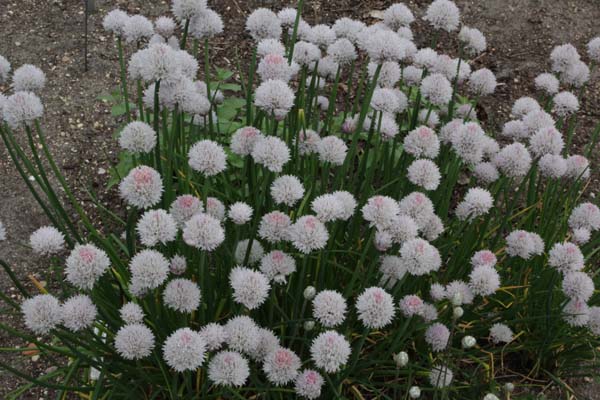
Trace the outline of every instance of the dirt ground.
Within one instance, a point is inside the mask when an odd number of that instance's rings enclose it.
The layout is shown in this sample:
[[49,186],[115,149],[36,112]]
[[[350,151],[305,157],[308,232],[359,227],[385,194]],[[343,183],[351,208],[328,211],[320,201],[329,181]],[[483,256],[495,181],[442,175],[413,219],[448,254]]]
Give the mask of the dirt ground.
[[[100,10],[90,17],[90,38],[89,71],[83,72],[83,2],[75,0],[0,0],[0,53],[9,59],[14,68],[26,63],[36,64],[47,73],[48,83],[41,96],[45,106],[44,128],[59,165],[64,169],[69,180],[84,199],[84,189],[90,187],[102,193],[108,176],[107,172],[116,156],[113,132],[117,125],[107,105],[97,99],[98,95],[117,86],[117,58],[113,39],[101,29],[102,16],[109,10],[117,6],[131,13],[141,13],[149,17],[155,17],[167,11],[169,5],[166,1],[146,0],[98,0]],[[494,70],[500,83],[496,95],[483,103],[482,114],[490,126],[499,126],[506,118],[513,101],[521,96],[533,92],[533,77],[548,68],[547,57],[553,46],[567,42],[575,44],[583,55],[587,39],[600,34],[600,5],[597,0],[457,0],[465,24],[478,28],[487,36],[489,49],[476,63]],[[0,144],[0,219],[7,227],[9,240],[0,243],[0,257],[14,266],[24,280],[29,273],[41,277],[48,266],[18,243],[26,243],[31,232],[47,222],[10,162],[4,146]],[[209,0],[209,4],[221,14],[225,22],[225,34],[216,41],[213,61],[220,66],[230,66],[234,62],[230,45],[240,46],[242,55],[249,45],[243,30],[245,18],[252,9],[261,6],[279,9],[288,3],[271,0]],[[330,23],[343,15],[375,23],[371,11],[385,9],[392,1],[370,0],[307,0],[304,16],[310,23]],[[583,106],[586,116],[577,128],[576,145],[583,146],[589,138],[595,120],[599,120],[599,81],[596,77],[584,94]],[[34,375],[44,372],[48,366],[16,354],[1,361],[18,366],[24,366]],[[580,381],[576,387],[581,399],[600,399],[598,386]],[[18,385],[19,380],[0,371],[0,398]],[[405,1],[417,16],[421,17],[430,0]],[[422,22],[415,26],[417,45],[426,45]],[[1,312],[0,323],[17,324],[20,317]],[[37,399],[48,398],[50,392],[34,389],[25,398]],[[0,333],[1,347],[20,343]],[[9,280],[0,273],[0,288],[11,290]],[[593,193],[600,189],[597,173],[591,186]],[[102,201],[107,203],[114,199],[114,193],[102,194]],[[596,151],[593,162],[597,170],[600,156]]]

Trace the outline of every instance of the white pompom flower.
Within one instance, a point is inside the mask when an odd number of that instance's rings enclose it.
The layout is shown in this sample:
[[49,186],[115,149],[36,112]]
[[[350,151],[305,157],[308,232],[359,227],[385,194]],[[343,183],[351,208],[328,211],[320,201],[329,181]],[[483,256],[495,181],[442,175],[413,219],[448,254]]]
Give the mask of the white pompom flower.
[[166,306],[176,311],[184,313],[190,313],[197,309],[200,305],[201,293],[200,289],[196,283],[188,279],[182,278],[178,278],[170,281],[166,286],[163,292],[163,299]]
[[268,295],[270,288],[269,280],[263,273],[242,267],[236,267],[231,270],[229,277],[229,281],[233,291],[233,297],[236,302],[241,304],[251,310],[257,308],[264,303]]
[[319,250],[324,248],[329,238],[329,234],[325,226],[317,217],[309,215],[300,217],[290,228],[289,233],[290,239],[295,248],[305,254],[307,254],[315,250]]
[[368,328],[373,329],[380,329],[390,324],[395,316],[394,301],[391,295],[381,288],[377,287],[372,287],[367,289],[357,298],[356,307],[358,315],[358,319]]
[[208,251],[212,251],[221,245],[225,238],[225,233],[218,219],[210,215],[202,213],[200,213],[191,217],[185,224],[182,236],[186,244],[201,250]]
[[163,187],[162,179],[159,173],[151,167],[145,166],[138,166],[130,171],[128,175],[122,180],[119,186],[121,196],[129,204],[138,208],[146,209],[155,205],[161,200]]
[[68,329],[74,332],[77,332],[87,328],[91,327],[97,315],[97,309],[88,295],[75,295],[64,302],[61,307],[62,317],[62,324]]
[[76,287],[80,289],[91,289],[99,278],[107,271],[110,265],[110,261],[107,254],[102,250],[91,244],[85,244],[83,245],[76,245],[70,254],[66,261],[66,266],[65,271],[67,280]]
[[39,335],[47,333],[62,322],[62,310],[59,301],[54,296],[47,294],[40,294],[25,300],[21,306],[21,311],[23,315],[25,324],[28,329]]
[[200,334],[188,328],[180,328],[171,334],[165,341],[163,345],[163,355],[167,364],[177,372],[182,372],[190,370],[195,370],[203,364],[206,353],[206,343]]
[[221,351],[214,356],[210,361],[208,368],[208,379],[218,386],[235,387],[240,387],[245,384],[250,374],[248,362],[242,355],[234,351]]
[[229,219],[231,219],[234,224],[238,225],[242,225],[247,223],[252,219],[253,209],[247,203],[241,202],[236,202],[229,207],[228,215]]
[[312,342],[310,350],[311,358],[317,367],[322,369],[328,373],[338,373],[347,362],[351,352],[350,344],[345,337],[335,331],[329,330],[318,335]]
[[175,240],[177,233],[177,224],[171,215],[164,210],[160,209],[150,210],[145,212],[137,223],[136,229],[140,238],[141,243],[146,246],[151,247],[159,244],[165,244],[174,240]]
[[269,381],[277,386],[282,386],[294,380],[298,374],[302,364],[300,358],[292,351],[286,348],[280,347],[268,353],[263,363],[263,369]]
[[29,241],[31,247],[35,253],[44,256],[48,256],[60,253],[65,247],[65,242],[64,235],[56,228],[49,226],[45,226],[38,229],[31,234]]
[[322,325],[327,328],[331,328],[343,323],[346,317],[347,307],[346,301],[342,295],[338,292],[333,290],[322,290],[312,299],[313,311],[313,317]]
[[155,337],[151,330],[144,325],[137,323],[122,326],[118,331],[115,337],[115,349],[124,359],[131,360],[138,360],[150,356],[155,346]]
[[282,171],[284,166],[290,159],[290,150],[284,141],[274,136],[265,136],[258,139],[255,144],[251,154],[254,162],[263,166],[272,172],[278,173]]
[[201,173],[206,176],[213,176],[223,172],[226,168],[226,163],[227,157],[225,152],[221,145],[210,140],[201,140],[193,145],[188,152],[189,164],[192,169]]

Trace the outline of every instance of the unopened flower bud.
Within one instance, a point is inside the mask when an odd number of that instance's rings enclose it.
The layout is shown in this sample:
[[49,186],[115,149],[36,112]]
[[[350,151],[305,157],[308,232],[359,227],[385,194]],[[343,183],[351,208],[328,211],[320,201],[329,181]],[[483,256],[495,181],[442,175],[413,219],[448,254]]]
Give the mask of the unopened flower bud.
[[456,292],[452,297],[451,301],[453,306],[460,306],[462,303],[462,295],[460,292]]
[[398,353],[393,355],[393,357],[394,361],[399,368],[404,367],[408,364],[409,358],[408,354],[406,352],[402,351]]
[[504,390],[509,393],[513,392],[515,388],[514,384],[510,382],[507,382],[504,386]]
[[484,400],[500,400],[497,396],[491,393],[487,393],[483,399]]
[[474,337],[470,336],[464,336],[461,342],[463,348],[467,349],[472,347],[475,346],[476,342],[476,340]]
[[315,326],[315,322],[311,320],[304,322],[304,330],[307,331],[311,331]]
[[412,386],[409,390],[409,394],[411,399],[416,399],[420,397],[421,393],[421,391],[419,387],[417,386]]
[[464,311],[462,307],[454,307],[453,312],[453,317],[456,319],[458,319],[462,317],[464,313]]
[[311,300],[315,297],[316,293],[316,289],[312,286],[307,286],[304,291],[303,294],[305,299],[307,300]]

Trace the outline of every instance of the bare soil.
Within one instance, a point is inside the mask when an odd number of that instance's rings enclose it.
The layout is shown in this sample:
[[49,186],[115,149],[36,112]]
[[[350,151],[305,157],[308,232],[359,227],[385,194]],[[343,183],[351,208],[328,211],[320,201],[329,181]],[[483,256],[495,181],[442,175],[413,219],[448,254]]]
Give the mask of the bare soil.
[[[103,204],[116,201],[114,192],[104,193],[109,168],[116,161],[116,148],[113,134],[119,123],[110,113],[110,107],[96,98],[118,85],[117,54],[113,39],[102,30],[101,23],[104,14],[115,7],[152,17],[166,13],[169,5],[166,1],[148,0],[98,0],[99,10],[89,18],[89,71],[83,71],[83,2],[76,0],[0,0],[0,53],[9,59],[15,68],[26,63],[36,64],[46,72],[48,81],[42,96],[46,111],[43,126],[57,161],[82,200],[92,209],[85,192],[90,188],[100,193]],[[533,78],[548,68],[548,56],[553,46],[567,42],[574,43],[583,55],[586,41],[599,34],[600,4],[596,0],[457,0],[465,24],[479,29],[487,36],[489,49],[474,64],[492,69],[501,83],[494,96],[485,100],[479,111],[482,118],[491,127],[498,128],[506,120],[514,99],[533,93]],[[0,243],[0,257],[15,267],[22,280],[29,282],[29,273],[42,281],[49,267],[46,262],[33,256],[26,246],[30,233],[47,221],[13,167],[4,146],[0,144],[0,219],[7,227],[9,240]],[[237,47],[241,55],[246,54],[250,44],[244,32],[245,17],[259,6],[279,9],[288,3],[272,0],[222,0],[209,2],[223,17],[226,24],[225,34],[217,40],[214,46],[213,62],[220,66],[234,68],[232,46]],[[307,0],[304,15],[311,23],[330,23],[344,15],[375,23],[371,10],[385,10],[393,1],[369,0]],[[598,78],[594,76],[583,97],[584,118],[579,122],[575,143],[580,149],[588,141],[595,122],[600,119]],[[35,361],[18,353],[8,357],[2,354],[0,361],[24,368],[34,377],[45,372],[48,367],[44,360]],[[574,383],[579,399],[600,399],[598,385],[583,381]],[[0,370],[0,398],[23,382]],[[20,317],[7,312],[7,306],[0,303],[0,322],[14,326],[19,324]],[[405,1],[419,18],[431,0]],[[429,39],[421,22],[414,26],[418,46],[427,45]],[[21,341],[0,332],[0,347],[23,345]],[[34,389],[22,398],[31,399],[47,398],[52,394],[42,389]],[[6,276],[0,273],[0,289],[9,290],[18,299],[17,293]],[[593,194],[600,189],[597,173],[590,186]],[[596,150],[592,160],[597,170],[600,154]],[[0,87],[3,92],[9,88]]]

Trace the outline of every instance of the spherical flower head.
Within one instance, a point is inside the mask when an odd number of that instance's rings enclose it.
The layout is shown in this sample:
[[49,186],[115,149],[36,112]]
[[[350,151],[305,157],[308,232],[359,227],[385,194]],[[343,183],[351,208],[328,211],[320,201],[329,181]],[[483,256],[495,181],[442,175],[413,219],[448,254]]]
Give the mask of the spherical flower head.
[[310,66],[321,58],[321,51],[315,44],[303,41],[300,41],[295,44],[293,51],[293,61],[302,66]]
[[313,370],[308,369],[305,370],[296,377],[295,384],[295,391],[298,396],[311,400],[318,399],[321,395],[321,389],[324,383],[324,379],[318,372]]
[[119,311],[121,319],[127,324],[142,324],[144,317],[144,312],[142,308],[137,304],[132,302],[128,302],[121,307]]
[[388,231],[384,231],[377,229],[374,237],[373,244],[376,249],[381,252],[385,252],[391,248],[394,242],[392,235]]
[[215,351],[220,349],[227,340],[227,333],[224,327],[216,323],[209,323],[201,328],[199,335],[203,338],[206,345],[206,351]]
[[258,8],[250,14],[246,21],[246,29],[255,41],[259,42],[261,40],[270,38],[275,39],[279,39],[282,33],[281,22],[275,13],[265,8]]
[[275,336],[274,332],[269,329],[262,328],[258,328],[258,343],[256,348],[249,352],[249,356],[256,362],[263,362],[265,359],[271,352],[276,350],[281,347],[279,339]]
[[475,56],[486,50],[487,44],[485,36],[477,29],[463,26],[460,31],[458,35],[459,40],[464,43],[465,49],[470,55]]
[[455,133],[450,137],[453,150],[466,162],[470,164],[477,164],[481,162],[488,143],[486,134],[477,122],[469,122],[458,127]]
[[263,39],[258,43],[257,48],[257,56],[264,57],[270,54],[280,55],[281,56],[285,56],[285,48],[283,44],[279,40],[275,39]]
[[584,268],[584,257],[581,251],[577,245],[573,243],[566,242],[564,243],[555,243],[549,253],[548,264],[564,274],[581,270]]
[[489,69],[483,68],[472,73],[469,78],[468,85],[471,92],[479,96],[484,96],[489,95],[493,93],[495,89],[497,84],[495,76]]
[[257,129],[253,127],[244,127],[239,129],[232,135],[231,139],[230,148],[232,152],[241,156],[245,156],[251,154],[255,144],[258,139],[262,137],[262,133]]
[[563,117],[577,112],[579,108],[579,102],[577,98],[573,93],[567,91],[563,91],[553,96],[553,110],[558,116]]
[[283,175],[274,180],[270,189],[271,196],[276,204],[284,204],[291,207],[304,197],[304,189],[300,181],[297,177],[290,175]]
[[559,82],[557,78],[553,74],[547,73],[542,73],[535,78],[534,82],[537,89],[544,92],[549,95],[553,95],[558,93],[559,87]]
[[358,319],[369,329],[380,329],[390,324],[394,317],[395,313],[393,297],[383,289],[378,287],[372,287],[367,289],[357,298],[356,307],[358,315]]
[[174,218],[179,227],[183,227],[186,222],[193,216],[203,212],[203,206],[202,201],[194,196],[187,194],[181,195],[176,198],[171,205],[169,211],[170,215]]
[[492,251],[488,250],[480,250],[473,255],[471,259],[471,265],[474,267],[483,266],[487,266],[494,267],[497,262],[497,257]]
[[592,39],[587,43],[587,50],[589,58],[593,60],[595,62],[600,62],[600,37],[596,37]]
[[262,257],[260,264],[260,270],[269,280],[273,280],[278,283],[285,283],[287,276],[296,271],[296,266],[294,258],[287,254],[279,250],[273,250]]
[[342,335],[332,330],[328,330],[318,335],[312,342],[310,350],[311,358],[317,367],[322,369],[328,373],[338,373],[347,362],[351,352],[350,344]]
[[457,205],[456,212],[457,217],[461,220],[470,220],[487,214],[494,205],[494,200],[490,192],[484,189],[476,187],[469,189],[465,196],[464,200]]
[[[393,89],[381,88],[377,88],[373,93],[370,105],[374,110],[379,111],[386,113],[393,114],[403,111],[406,107],[407,103],[406,97],[402,93],[399,97]],[[377,127],[377,122],[374,126]]]
[[582,244],[588,243],[591,238],[591,234],[590,230],[584,228],[581,228],[573,230],[572,237],[573,242],[579,245],[584,245]]
[[535,157],[540,157],[547,154],[552,154],[557,155],[561,153],[564,147],[564,141],[560,132],[555,127],[546,127],[538,130],[529,138],[529,148]]
[[495,182],[499,177],[499,173],[496,167],[490,162],[483,162],[476,164],[473,170],[473,174],[480,183],[485,184],[489,184]]
[[513,143],[506,146],[497,153],[493,160],[494,165],[505,175],[514,178],[524,177],[528,172],[531,166],[532,159],[526,147],[520,143]]
[[186,244],[201,250],[208,251],[213,251],[225,240],[225,233],[218,219],[210,215],[204,213],[200,213],[193,216],[185,223],[182,236]]
[[580,57],[578,53],[576,48],[572,45],[568,43],[568,44],[561,45],[554,47],[551,53],[550,58],[552,65],[552,70],[559,73],[564,72],[573,64],[580,61]]
[[450,335],[450,331],[444,324],[438,323],[434,323],[428,327],[425,333],[425,340],[432,348],[433,352],[440,352],[446,349]]
[[271,136],[265,136],[259,138],[256,142],[251,154],[254,162],[263,166],[269,170],[269,171],[278,173],[282,171],[284,166],[290,159],[290,151],[285,142],[277,137]]
[[591,306],[593,307],[589,307],[588,316],[589,320],[588,321],[587,327],[589,328],[593,335],[598,336],[600,336],[600,307],[596,306]]
[[46,77],[43,71],[34,65],[29,64],[25,64],[15,70],[12,77],[12,87],[15,92],[23,91],[30,92],[36,92],[41,90],[44,88],[46,81]]
[[289,234],[290,239],[294,247],[304,254],[308,254],[313,251],[323,249],[327,243],[329,236],[328,232],[325,226],[317,217],[310,215],[306,215],[301,217],[290,227]]
[[337,191],[333,193],[333,195],[341,205],[341,209],[338,215],[338,219],[347,220],[353,215],[355,210],[357,206],[357,202],[353,195],[346,191]]
[[362,207],[361,211],[365,220],[370,222],[370,226],[375,226],[381,229],[385,229],[393,218],[400,213],[399,206],[397,202],[390,197],[377,195],[369,198],[366,204]]
[[226,161],[227,157],[222,146],[215,142],[210,140],[201,140],[193,145],[188,152],[189,164],[192,169],[201,173],[206,176],[214,176],[224,171],[226,167]]
[[283,347],[279,347],[268,354],[263,363],[263,369],[269,381],[277,386],[282,386],[294,380],[298,374],[301,366],[301,359],[292,351]]
[[65,271],[67,280],[76,287],[80,289],[91,289],[95,283],[106,271],[110,265],[110,261],[107,254],[102,250],[91,244],[77,245],[74,247],[66,261],[66,266]]
[[[318,146],[321,139],[318,133],[309,129],[303,130],[298,131],[298,153],[301,155],[307,155],[318,152]],[[294,143],[295,145],[295,138]]]
[[562,156],[554,154],[545,154],[539,159],[538,164],[540,174],[545,177],[554,179],[558,179],[562,177],[566,174],[567,170],[567,162]]
[[431,370],[429,374],[429,380],[432,386],[437,388],[441,388],[448,387],[452,383],[453,377],[453,373],[447,366],[441,365],[435,365]]
[[460,13],[458,8],[454,2],[447,0],[434,0],[429,6],[426,11],[426,14],[423,19],[429,22],[434,29],[443,30],[451,32],[457,29],[460,22]]
[[236,302],[242,304],[247,308],[251,310],[257,308],[264,303],[268,295],[270,288],[269,280],[265,275],[260,272],[243,267],[236,267],[231,270],[229,277],[229,281],[233,291],[233,297]]
[[22,125],[31,126],[34,121],[42,117],[44,108],[39,98],[34,93],[30,92],[21,91],[15,93],[7,98],[4,104],[3,111],[3,116],[5,121],[11,128],[16,129],[22,126]]
[[535,255],[540,255],[544,248],[543,244],[541,250],[537,248],[534,234],[523,230],[515,230],[506,237],[506,253],[510,256],[517,256],[524,259],[529,259]]
[[125,126],[125,127],[121,132],[119,138],[119,144],[121,148],[132,153],[149,153],[156,147],[157,137],[156,133],[151,126],[144,122],[140,121],[134,121]]
[[245,224],[251,220],[253,212],[253,209],[247,204],[243,202],[236,202],[229,207],[228,216],[232,221],[235,225],[241,225]]
[[424,229],[431,220],[434,213],[434,209],[432,201],[424,194],[420,192],[412,192],[397,203],[398,205],[398,214],[403,214],[412,218],[416,223],[420,229]]
[[413,14],[409,8],[402,3],[397,3],[392,5],[385,10],[383,14],[383,21],[389,28],[393,30],[397,30],[403,27],[408,27],[415,19]]
[[424,304],[423,300],[419,296],[415,295],[406,295],[400,300],[399,305],[400,310],[405,317],[409,317],[420,314],[423,308]]
[[572,299],[563,307],[563,318],[567,324],[573,327],[582,327],[587,325],[589,321],[589,307],[586,302],[578,299]]
[[321,162],[327,162],[333,164],[331,165],[339,166],[343,165],[347,152],[348,148],[342,139],[335,136],[327,136],[322,138],[319,142],[317,146],[318,155]]
[[267,54],[260,60],[256,71],[260,77],[262,81],[274,80],[286,82],[289,82],[295,74],[297,69],[292,65],[288,64],[287,59],[283,55],[277,54]]
[[427,190],[436,190],[440,183],[441,178],[441,174],[438,167],[433,161],[426,159],[419,159],[412,162],[407,171],[407,177],[410,182]]
[[332,290],[323,290],[316,295],[312,300],[313,310],[313,317],[322,325],[327,328],[331,328],[336,326],[342,324],[345,319],[347,308],[346,300],[344,298],[339,292]]
[[160,200],[162,196],[163,186],[162,179],[159,173],[151,167],[145,166],[138,166],[131,170],[127,176],[120,183],[119,188],[121,197],[129,204],[135,207],[144,209],[156,205]]
[[92,325],[97,315],[97,309],[89,296],[83,295],[76,295],[63,302],[65,303],[61,306],[62,324],[68,329],[75,332],[88,328]]
[[118,36],[122,36],[124,32],[124,27],[127,22],[129,18],[127,13],[119,9],[115,9],[107,13],[103,20],[103,28],[107,31],[112,33]]
[[583,85],[589,81],[591,72],[587,64],[581,61],[578,61],[568,67],[566,71],[560,75],[561,81],[567,85],[571,85],[577,88],[581,88]]
[[366,51],[371,61],[380,64],[390,61],[397,62],[407,59],[409,47],[408,43],[413,43],[407,40],[401,39],[394,31],[388,31],[378,30],[374,31],[367,28],[362,30],[359,46]]
[[137,323],[132,324],[127,324],[119,329],[115,336],[115,348],[118,354],[125,359],[130,360],[138,360],[150,356],[155,346],[155,337],[151,330],[144,325]]
[[258,346],[260,341],[259,329],[255,322],[248,316],[239,316],[232,318],[226,323],[225,328],[227,335],[227,344],[232,350],[248,353],[254,352]]
[[349,39],[343,38],[338,39],[327,47],[327,54],[332,57],[334,61],[340,65],[346,65],[356,60],[358,56],[355,47]]
[[220,34],[223,32],[224,25],[221,17],[218,13],[211,9],[206,8],[206,9],[198,13],[190,20],[189,31],[194,38],[203,39],[211,38]]
[[572,179],[588,179],[590,175],[589,161],[583,156],[579,155],[574,155],[567,158],[567,169],[566,176]]
[[447,297],[445,287],[442,285],[438,283],[433,283],[430,288],[430,295],[433,300],[437,302],[442,300]]
[[360,33],[366,26],[363,22],[351,19],[346,17],[341,18],[336,20],[332,28],[338,38],[344,38],[348,39],[353,43],[357,43]]
[[167,278],[169,271],[169,262],[160,252],[153,250],[143,250],[138,253],[130,260],[129,267],[132,277],[138,284],[140,289],[154,289],[160,286]]
[[[393,61],[388,61],[381,64],[380,72],[378,78],[378,84],[384,88],[393,88],[400,79],[402,73],[400,67],[398,63]],[[368,65],[368,72],[369,78],[373,79],[378,65],[371,61]]]
[[137,223],[136,229],[140,238],[141,243],[145,246],[152,247],[158,244],[165,244],[174,240],[175,240],[177,233],[177,224],[171,215],[164,210],[160,209],[155,210],[150,210],[145,212]]
[[206,203],[206,213],[216,219],[220,221],[224,221],[225,217],[225,207],[223,203],[219,200],[213,197],[208,197]]
[[287,238],[288,230],[291,225],[291,220],[287,215],[279,211],[274,211],[263,216],[259,225],[258,233],[259,237],[271,243],[277,243]]
[[[251,265],[258,263],[262,258],[264,254],[264,249],[260,242],[253,240],[251,245],[250,252],[247,263]],[[249,243],[249,239],[245,239],[238,242],[236,246],[234,257],[237,264],[244,264]]]
[[167,364],[177,372],[183,372],[189,370],[195,370],[202,365],[205,357],[206,349],[206,343],[200,334],[188,328],[180,328],[171,334],[166,340],[163,345],[163,355]]
[[164,38],[167,39],[172,36],[176,28],[176,24],[173,18],[165,16],[159,16],[154,22],[154,28],[157,33]]
[[424,98],[436,106],[440,106],[448,104],[452,96],[452,85],[444,75],[438,73],[434,73],[425,77],[421,82],[420,89],[421,87],[421,92]]
[[334,221],[340,218],[343,212],[343,208],[342,203],[338,200],[336,196],[332,194],[325,194],[315,198],[311,204],[311,208],[316,215],[319,220],[323,222],[329,222]]
[[48,256],[60,253],[64,249],[65,245],[64,235],[54,227],[49,226],[45,226],[38,229],[31,234],[29,242],[31,247],[35,253],[44,256]]
[[475,295],[488,296],[496,292],[500,287],[500,278],[498,273],[492,266],[486,265],[479,265],[472,270],[469,276],[469,286]]
[[324,78],[321,80],[326,81],[324,80],[332,81],[336,78],[337,72],[340,67],[338,63],[330,56],[325,56],[319,60],[317,67],[317,73],[319,77]]
[[199,286],[190,280],[182,278],[178,278],[170,281],[165,288],[163,294],[163,301],[167,307],[179,312],[186,313],[190,313],[197,309],[200,305],[201,294]]
[[589,202],[585,202],[575,207],[571,213],[568,222],[569,226],[572,229],[584,228],[593,231],[600,229],[600,208],[594,204]]
[[25,324],[28,329],[39,335],[47,333],[62,322],[62,310],[59,302],[54,296],[47,294],[40,295],[37,295],[24,301],[20,308],[23,315]]
[[407,153],[411,154],[417,158],[425,157],[426,158],[435,158],[439,154],[440,148],[440,141],[433,130],[425,126],[419,126],[407,134],[404,138],[404,149]]
[[513,331],[506,325],[502,323],[494,323],[490,329],[489,335],[491,340],[494,344],[505,343],[510,343],[513,339]]
[[406,242],[401,246],[400,255],[403,263],[409,274],[419,276],[427,274],[433,271],[437,271],[441,265],[441,258],[438,250],[426,241],[417,237]]
[[[128,71],[129,76],[134,79],[141,79],[147,82],[152,82],[160,80],[169,83],[175,82],[181,78],[182,71],[181,58],[177,56],[177,51],[167,44],[159,43],[155,43],[133,54],[129,62]],[[148,89],[151,102],[153,103],[155,89],[151,85]],[[158,94],[163,98],[169,86],[164,84]],[[164,101],[161,98],[161,105]]]
[[127,43],[134,43],[138,42],[143,39],[149,39],[154,33],[154,27],[151,21],[145,17],[141,15],[133,15],[128,18],[123,27],[123,36]]
[[536,111],[540,111],[541,107],[539,103],[534,99],[530,97],[525,96],[516,100],[513,106],[511,111],[511,115],[516,118],[522,118],[531,112]]
[[250,374],[248,362],[242,355],[234,351],[221,351],[214,356],[211,360],[208,367],[208,379],[218,386],[240,387],[245,384]]
[[437,112],[432,110],[424,109],[422,109],[418,114],[418,119],[419,123],[426,125],[427,127],[434,128],[440,123],[439,116]]
[[445,288],[446,298],[452,301],[453,305],[457,306],[465,304],[471,304],[474,299],[474,295],[467,283],[459,280],[456,280],[449,283]]
[[409,65],[402,70],[402,78],[403,82],[407,84],[410,87],[415,87],[420,85],[423,75],[423,71],[422,69],[412,65]]
[[173,0],[171,9],[174,16],[181,22],[185,20],[189,19],[202,12],[207,8],[207,0]]
[[562,286],[563,293],[570,298],[586,302],[590,299],[594,292],[594,283],[590,276],[583,272],[577,272],[570,272],[566,274],[563,279]]
[[287,7],[280,10],[277,14],[277,16],[281,23],[283,27],[293,27],[295,23],[297,16],[297,10],[293,8],[289,7]]

